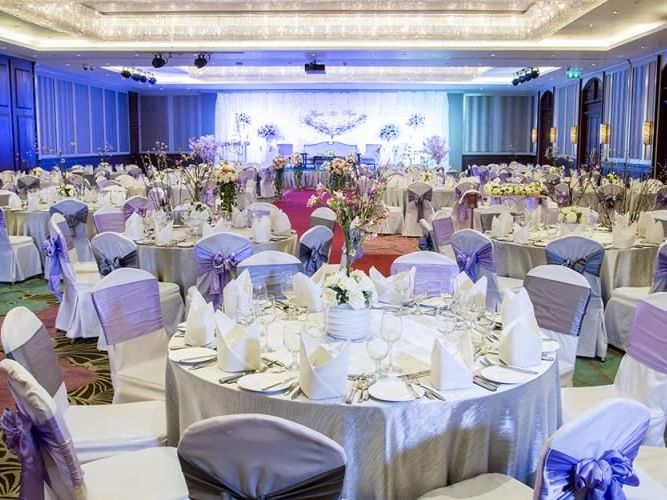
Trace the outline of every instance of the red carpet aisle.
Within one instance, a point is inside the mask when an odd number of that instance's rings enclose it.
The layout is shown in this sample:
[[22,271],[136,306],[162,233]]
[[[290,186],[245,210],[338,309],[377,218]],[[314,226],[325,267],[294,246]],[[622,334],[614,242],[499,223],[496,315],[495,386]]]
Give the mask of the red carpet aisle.
[[[418,250],[417,238],[405,238],[399,235],[389,235],[367,240],[364,246],[365,255],[355,263],[354,267],[367,271],[373,265],[384,274],[389,274],[391,262],[398,256]],[[274,203],[289,215],[293,228],[298,232],[299,236],[309,228],[309,216],[313,209],[306,206],[308,200],[314,192],[313,190],[286,191],[281,199]],[[340,229],[337,225],[334,235],[331,256],[331,263],[340,263],[344,238]]]

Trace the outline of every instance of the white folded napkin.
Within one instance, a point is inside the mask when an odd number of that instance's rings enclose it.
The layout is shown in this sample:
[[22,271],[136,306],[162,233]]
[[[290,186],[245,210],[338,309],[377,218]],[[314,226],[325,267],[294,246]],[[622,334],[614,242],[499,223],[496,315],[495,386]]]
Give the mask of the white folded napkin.
[[660,244],[664,241],[665,237],[664,232],[664,227],[661,221],[653,219],[653,217],[649,217],[649,219],[646,225],[645,238],[647,242],[656,244]]
[[11,193],[8,200],[8,205],[10,209],[20,209],[22,204],[21,205],[21,200],[19,196],[15,193]]
[[473,287],[474,283],[465,272],[461,272],[454,278],[454,295],[457,300],[461,300],[469,290]]
[[514,242],[520,244],[527,244],[529,237],[529,232],[527,227],[523,227],[518,224],[514,224],[513,232],[514,236]]
[[282,211],[274,210],[271,215],[271,228],[274,234],[282,235],[291,233],[291,223],[286,213]]
[[396,305],[401,305],[409,301],[412,297],[416,272],[416,267],[413,267],[409,270],[400,272],[394,275],[387,277],[383,276],[374,266],[369,269],[369,277],[374,284],[378,293],[378,302]]
[[464,389],[472,387],[473,383],[473,349],[470,335],[467,330],[455,342],[451,342],[438,338],[435,339],[431,355],[431,381],[435,388],[442,390]]
[[160,226],[158,226],[155,232],[155,243],[158,245],[168,245],[172,243],[173,239],[173,221],[170,220]]
[[653,219],[649,212],[641,212],[637,222],[637,232],[639,237],[645,238],[648,223]]
[[235,279],[229,282],[223,289],[223,309],[226,315],[232,318],[237,318],[240,313],[246,313],[252,310],[253,306],[253,284],[248,270],[246,269]]
[[199,291],[195,287],[186,321],[186,328],[184,337],[185,345],[200,346],[208,346],[215,341],[215,322],[213,305],[205,300]]
[[347,379],[350,343],[345,343],[338,353],[334,355],[314,339],[306,335],[301,335],[301,342],[299,383],[302,391],[309,399],[317,400],[345,396],[347,387]]
[[232,209],[232,218],[231,222],[233,227],[242,228],[246,227],[247,223],[247,213],[245,210],[241,211],[234,207]]
[[503,212],[498,215],[493,217],[492,222],[491,234],[495,237],[505,237],[511,233],[513,225],[513,217],[507,212]]
[[125,225],[125,233],[127,237],[135,241],[142,240],[145,236],[144,227],[144,223],[143,219],[140,214],[135,212],[126,220]]
[[516,293],[506,288],[501,307],[501,314],[503,325],[508,325],[521,316],[526,313],[534,314],[533,304],[525,288],[520,288]]
[[620,221],[612,227],[612,242],[613,246],[620,249],[624,249],[632,247],[635,243],[637,230],[637,223],[627,225],[627,219],[621,217]]
[[[459,303],[465,307],[471,307],[473,304],[479,309],[485,310],[487,287],[488,289],[488,281],[485,275],[483,276],[469,288],[461,292],[458,297]],[[467,282],[465,288],[467,288]]]
[[31,211],[38,211],[39,209],[39,194],[35,193],[28,193],[28,210]]
[[502,361],[508,365],[523,368],[528,368],[537,366],[541,363],[542,347],[542,338],[534,314],[532,311],[526,311],[508,324],[504,324],[503,330],[499,346],[499,356]]
[[298,306],[307,308],[309,312],[318,312],[322,310],[322,288],[320,282],[302,273],[298,273],[293,276],[294,298],[295,302]]
[[217,343],[217,351],[218,367],[224,372],[238,372],[248,370],[258,370],[261,366],[260,331],[260,324],[256,321],[249,325],[241,325],[220,311],[216,311],[214,316],[215,320],[215,328]]
[[252,226],[253,238],[255,243],[266,243],[270,241],[271,237],[271,221],[270,217],[266,216],[255,216],[252,221]]

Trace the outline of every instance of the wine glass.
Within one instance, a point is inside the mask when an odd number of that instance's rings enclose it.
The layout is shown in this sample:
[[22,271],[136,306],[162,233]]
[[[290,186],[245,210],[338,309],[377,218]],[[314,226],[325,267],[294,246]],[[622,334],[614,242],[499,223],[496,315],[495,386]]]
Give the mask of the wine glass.
[[260,282],[258,283],[253,283],[253,298],[256,302],[265,300],[268,294],[265,282]]
[[257,302],[257,313],[263,328],[263,343],[262,350],[266,352],[272,352],[276,350],[270,345],[268,327],[276,318],[276,311],[274,303],[274,298],[272,295],[267,297],[266,302],[268,303],[264,304],[260,301]]
[[435,289],[429,287],[438,287],[439,290],[439,285],[435,284],[423,283],[415,283],[413,290],[414,309],[415,315],[422,315],[423,311],[421,306],[424,300],[428,298],[430,289]]
[[368,355],[375,363],[375,379],[380,380],[382,374],[381,369],[381,363],[387,356],[389,352],[389,345],[381,336],[374,335],[367,340],[366,345],[366,350]]
[[293,277],[291,273],[282,273],[281,278],[280,285],[281,293],[286,300],[288,308],[287,310],[289,319],[292,319],[293,301],[295,296],[295,292],[293,282]]
[[298,355],[300,350],[301,340],[301,330],[298,323],[292,320],[284,321],[283,328],[283,343],[285,347],[290,353],[292,356],[291,364],[287,368],[289,371],[297,371],[299,367],[298,360]]
[[306,312],[303,316],[303,332],[313,338],[318,340],[322,338],[324,334],[324,329],[322,324],[318,321],[315,313],[310,312]]
[[400,366],[394,364],[393,359],[393,348],[395,343],[402,337],[403,317],[401,314],[397,314],[390,312],[384,312],[382,316],[380,332],[380,336],[389,344],[389,362],[386,368],[386,372],[389,374],[399,374],[403,371]]

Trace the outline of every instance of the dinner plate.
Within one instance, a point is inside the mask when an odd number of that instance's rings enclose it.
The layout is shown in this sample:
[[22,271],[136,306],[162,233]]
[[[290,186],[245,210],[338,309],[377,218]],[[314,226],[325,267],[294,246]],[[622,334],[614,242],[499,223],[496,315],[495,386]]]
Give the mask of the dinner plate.
[[551,339],[543,339],[542,342],[542,352],[545,353],[551,353],[559,350],[560,348],[560,344],[558,341]]
[[136,244],[145,245],[149,245],[153,243],[153,241],[149,239],[141,239],[143,240],[139,240],[135,241]]
[[241,388],[248,391],[263,393],[275,393],[284,391],[288,388],[296,381],[295,374],[291,375],[285,372],[281,373],[260,373],[250,374],[242,377],[237,381],[237,385]]
[[[399,379],[391,379],[377,382],[370,386],[368,390],[370,395],[377,400],[389,402],[400,402],[411,401],[416,399],[405,382]],[[421,397],[425,396],[423,388],[413,384],[414,391]]]
[[543,241],[535,241],[533,244],[534,246],[539,247],[546,247],[547,243]]
[[217,358],[217,352],[213,349],[202,347],[194,347],[175,350],[169,352],[169,358],[174,361],[180,364],[196,364],[207,360]]
[[503,384],[518,384],[526,382],[532,379],[535,375],[521,372],[508,367],[498,366],[488,366],[480,370],[481,375],[486,379],[495,382]]
[[192,242],[178,242],[176,246],[180,248],[189,248],[194,247],[194,243]]

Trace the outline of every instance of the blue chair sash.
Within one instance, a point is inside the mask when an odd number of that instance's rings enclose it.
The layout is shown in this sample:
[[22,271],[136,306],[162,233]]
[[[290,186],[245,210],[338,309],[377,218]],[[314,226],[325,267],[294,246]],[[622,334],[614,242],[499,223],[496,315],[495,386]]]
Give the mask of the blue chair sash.
[[310,247],[303,243],[300,244],[299,251],[299,258],[302,262],[304,271],[308,276],[312,276],[320,267],[328,262],[328,256],[322,247],[326,247],[325,242],[321,242],[318,244]]
[[649,293],[667,292],[667,246],[663,249],[661,249],[656,257],[655,268],[653,276],[653,282]]
[[220,251],[214,252],[202,246],[197,245],[195,248],[195,257],[197,261],[199,281],[198,287],[207,300],[212,300],[215,308],[221,308],[223,297],[223,290],[225,286],[232,278],[238,264],[243,260],[252,254],[252,247],[249,243],[228,254],[224,254]]
[[408,188],[408,202],[413,202],[414,201],[417,207],[417,219],[418,221],[424,218],[424,211],[425,201],[432,201],[432,189],[429,189],[423,192],[419,192]]
[[597,277],[600,277],[601,267],[605,252],[603,248],[590,254],[579,258],[565,258],[548,248],[545,251],[547,262],[549,264],[562,265],[574,270],[581,274],[588,273]]
[[134,268],[138,268],[138,260],[137,251],[134,250],[124,256],[118,256],[111,258],[106,258],[106,257],[99,259],[98,264],[101,276],[106,276],[116,269],[129,267]]
[[452,244],[455,253],[456,261],[460,271],[466,273],[472,281],[477,282],[480,267],[492,272],[496,272],[493,247],[492,242],[488,242],[477,250],[471,253],[466,253],[454,244]]
[[50,214],[56,213],[60,213],[65,219],[72,233],[72,237],[76,237],[76,229],[79,224],[83,224],[84,226],[87,224],[88,208],[89,207],[83,206],[80,209],[73,213],[65,213],[54,206],[50,208]]
[[48,288],[56,297],[60,302],[62,299],[61,284],[62,272],[61,259],[66,259],[67,251],[63,244],[63,239],[56,237],[47,237],[44,241],[42,246],[45,259],[49,259],[50,265],[49,274],[47,280],[47,284]]

